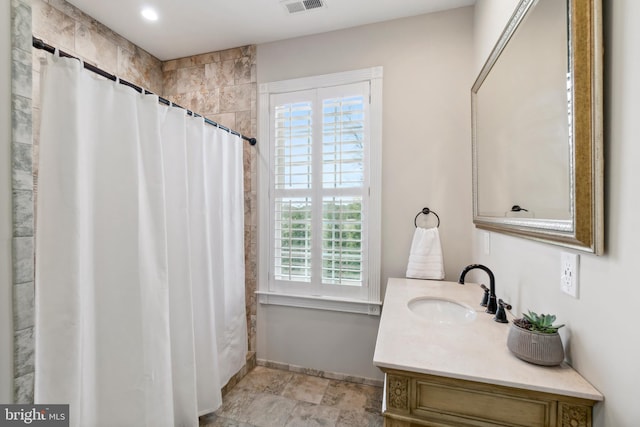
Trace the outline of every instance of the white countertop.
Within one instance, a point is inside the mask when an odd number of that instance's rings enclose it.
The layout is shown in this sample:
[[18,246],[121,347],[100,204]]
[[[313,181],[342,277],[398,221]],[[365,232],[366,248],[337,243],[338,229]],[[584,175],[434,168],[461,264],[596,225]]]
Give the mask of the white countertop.
[[[601,401],[604,397],[577,372],[566,363],[556,367],[544,367],[531,364],[517,358],[507,349],[506,342],[510,324],[495,323],[493,316],[484,312],[485,308],[478,305],[484,293],[478,284],[468,282],[464,285],[451,282],[397,278],[392,278],[388,281],[374,355],[374,364],[381,368],[389,368],[513,387]],[[477,316],[473,323],[446,325],[435,324],[421,318],[409,310],[406,303],[411,299],[423,296],[444,298],[466,304],[477,311]]]

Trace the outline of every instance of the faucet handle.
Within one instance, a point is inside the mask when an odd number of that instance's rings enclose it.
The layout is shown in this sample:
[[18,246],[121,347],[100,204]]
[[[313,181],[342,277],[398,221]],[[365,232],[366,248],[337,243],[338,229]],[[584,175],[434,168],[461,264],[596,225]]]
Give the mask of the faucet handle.
[[510,310],[513,308],[512,307],[509,303],[505,302],[501,299],[499,299],[498,302],[498,309],[494,318],[494,321],[501,323],[508,323],[508,322],[505,310]]
[[501,299],[499,299],[498,302],[499,306],[501,306],[507,310],[511,310],[512,308],[511,304],[510,304],[506,302]]
[[480,286],[484,291],[484,295],[482,300],[480,304],[480,306],[486,307],[488,303],[490,290],[491,289],[487,288],[484,284],[481,284]]

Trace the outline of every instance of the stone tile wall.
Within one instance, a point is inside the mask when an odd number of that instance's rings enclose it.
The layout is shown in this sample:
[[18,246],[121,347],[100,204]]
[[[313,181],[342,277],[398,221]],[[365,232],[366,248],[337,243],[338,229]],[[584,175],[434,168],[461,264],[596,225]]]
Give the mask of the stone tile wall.
[[[109,72],[158,94],[162,93],[163,85],[161,61],[81,11],[64,0],[31,0],[32,4],[33,24],[33,34],[47,42]],[[46,55],[42,51],[34,50],[34,55]],[[35,71],[40,70],[34,60]]]
[[34,323],[34,233],[32,159],[32,112],[31,37],[31,7],[29,1],[11,0],[12,50],[11,55],[12,77],[11,97],[12,107],[12,172],[13,236],[12,248],[13,268],[13,312],[14,346],[13,359],[14,363],[14,403],[28,403],[33,401],[34,359],[33,327]]
[[[33,336],[34,312],[34,251],[35,195],[37,191],[37,170],[40,105],[39,97],[40,57],[49,54],[31,47],[32,34],[44,41],[124,79],[170,99],[181,105],[248,136],[255,136],[257,131],[255,46],[226,50],[164,63],[63,0],[11,0],[12,27],[12,145],[13,233],[14,380],[14,397],[16,404],[33,402],[34,345]],[[244,155],[245,169],[245,241],[247,309],[250,351],[255,351],[256,304],[255,300],[257,243],[256,238],[256,152],[246,142]],[[255,353],[248,355],[248,368],[240,372],[238,378],[255,364]]]

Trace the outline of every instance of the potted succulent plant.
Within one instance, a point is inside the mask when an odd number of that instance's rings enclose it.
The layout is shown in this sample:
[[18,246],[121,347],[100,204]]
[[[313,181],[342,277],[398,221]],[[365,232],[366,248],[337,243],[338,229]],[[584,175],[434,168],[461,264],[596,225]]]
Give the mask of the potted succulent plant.
[[557,330],[565,325],[553,325],[556,319],[556,315],[540,314],[530,311],[526,314],[523,314],[522,318],[514,320],[508,334],[507,346],[512,353],[517,357],[528,362],[545,366],[552,366],[559,365],[564,359],[564,351],[560,335]]

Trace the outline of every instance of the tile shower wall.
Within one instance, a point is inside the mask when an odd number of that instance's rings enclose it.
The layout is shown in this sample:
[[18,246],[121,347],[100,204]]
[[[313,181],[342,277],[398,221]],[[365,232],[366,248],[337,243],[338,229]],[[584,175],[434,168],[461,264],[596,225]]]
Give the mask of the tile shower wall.
[[[256,82],[256,50],[254,45],[226,50],[163,62],[164,97],[184,107],[201,114],[225,126],[238,131],[247,136],[257,135]],[[245,232],[245,285],[247,322],[249,333],[249,352],[256,352],[256,302],[255,295],[257,279],[257,214],[256,150],[245,141],[244,146]]]
[[[33,35],[61,49],[80,57],[84,60],[124,79],[144,87],[149,90],[156,93],[162,93],[162,65],[161,61],[84,13],[64,0],[32,0],[33,26]],[[36,55],[44,55],[41,51],[35,50]]]
[[[224,125],[251,136],[256,135],[255,64],[255,46],[227,50],[164,63],[63,0],[11,0],[12,36],[12,153],[13,223],[14,393],[16,402],[24,403],[33,402],[34,254],[35,195],[37,191],[38,128],[40,113],[39,89],[40,58],[49,54],[31,47],[31,34],[57,47],[122,78],[175,101]],[[255,208],[256,192],[255,151],[246,143],[245,148],[245,234],[247,306],[250,350],[255,351],[255,346],[256,221]],[[202,64],[203,75],[188,69]],[[254,353],[251,366],[256,362]]]
[[31,21],[32,11],[29,1],[12,0],[11,4],[12,50],[11,55],[12,79],[11,92],[12,114],[12,170],[13,240],[12,244],[13,274],[13,312],[14,346],[13,358],[14,372],[14,402],[19,403],[33,402],[34,360],[33,325],[34,321],[34,234],[32,156],[32,103],[31,88],[32,84],[31,65]]

